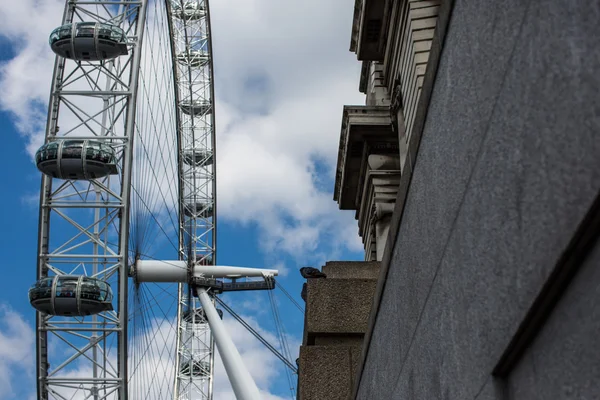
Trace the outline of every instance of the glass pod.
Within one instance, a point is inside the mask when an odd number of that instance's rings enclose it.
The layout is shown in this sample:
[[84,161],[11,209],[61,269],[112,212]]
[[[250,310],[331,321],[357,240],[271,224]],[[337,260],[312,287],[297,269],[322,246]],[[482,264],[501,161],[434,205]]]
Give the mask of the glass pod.
[[198,201],[200,202],[193,202],[184,204],[184,214],[189,217],[202,218],[211,218],[213,215],[213,208],[212,204],[207,203]]
[[[204,376],[208,376],[210,373],[210,363],[206,361],[196,361],[190,362],[188,361],[181,364],[180,369],[181,374],[189,376],[190,374],[195,377]],[[192,364],[191,371],[190,370],[190,364]]]
[[196,20],[206,16],[206,8],[203,1],[193,1],[195,0],[181,2],[176,0],[172,4],[172,11],[174,16],[181,19],[188,20]]
[[50,34],[49,43],[53,52],[62,57],[75,60],[95,61],[108,60],[128,53],[127,48],[127,41],[125,33],[121,28],[110,24],[95,22],[78,22],[58,27]]
[[205,166],[213,164],[213,159],[212,152],[209,152],[203,149],[196,149],[191,148],[183,150],[183,161],[187,164],[193,166]]
[[58,140],[44,144],[36,153],[36,165],[41,172],[51,177],[65,179],[94,179],[117,173],[116,158],[114,149],[109,145],[103,142],[86,140]]
[[211,113],[211,106],[209,101],[203,100],[197,100],[193,101],[185,100],[180,103],[180,107],[182,112],[188,115],[199,116],[203,116]]
[[208,64],[209,58],[208,54],[204,51],[192,50],[191,51],[178,54],[176,57],[178,62],[183,65],[188,65],[194,68],[197,68]]
[[32,306],[37,310],[43,313],[51,315],[68,316],[82,316],[95,314],[113,309],[112,304],[113,295],[110,286],[105,282],[99,279],[84,276],[66,275],[59,275],[55,276],[43,278],[37,281],[29,290],[29,299]]

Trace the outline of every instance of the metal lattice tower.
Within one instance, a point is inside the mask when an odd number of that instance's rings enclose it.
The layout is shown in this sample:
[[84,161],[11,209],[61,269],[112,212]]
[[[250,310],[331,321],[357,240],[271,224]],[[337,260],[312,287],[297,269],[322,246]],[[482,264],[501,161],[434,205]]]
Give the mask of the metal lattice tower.
[[[195,262],[204,265],[214,265],[216,256],[216,231],[215,220],[216,210],[215,147],[213,76],[210,31],[209,5],[207,0],[181,2],[172,4],[171,20],[176,61],[176,85],[180,118],[178,122],[180,142],[179,154],[180,164],[181,209],[180,222],[181,259]],[[179,289],[179,307],[177,351],[176,365],[180,366],[176,378],[175,399],[211,399],[214,365],[214,346],[211,333],[206,318],[196,311],[202,309],[188,285],[180,284]]]
[[[115,38],[121,28],[127,37],[115,40],[122,46],[126,41],[129,51],[116,58],[108,58],[101,63],[75,62],[64,57],[57,57],[55,62],[46,131],[46,150],[38,155],[38,162],[60,159],[62,163],[58,175],[67,179],[57,179],[45,174],[42,179],[40,206],[37,281],[48,282],[56,298],[49,313],[38,313],[36,318],[37,374],[38,399],[64,398],[65,389],[84,392],[94,399],[111,397],[127,398],[127,379],[128,374],[127,351],[128,223],[134,126],[140,61],[140,52],[146,8],[146,2],[125,2],[116,7],[113,1],[84,2],[68,1],[63,18],[63,29],[55,32],[62,39],[81,31],[81,38],[90,31],[113,28]],[[58,315],[59,300],[66,302],[83,292],[83,285],[73,286],[73,281],[46,278],[57,276],[75,276],[77,280],[86,275],[107,282],[116,288],[114,307],[86,318],[85,312],[70,311],[77,315]],[[86,176],[73,176],[67,168],[67,156],[87,157],[88,150],[95,157],[110,156],[109,145],[113,150],[118,171],[93,179],[85,169]],[[68,367],[82,359],[89,361],[85,374],[73,377]],[[63,342],[74,351],[70,357],[61,357],[55,349],[56,342]],[[108,358],[106,351],[108,347],[116,348]],[[75,25],[84,21],[95,25]],[[96,285],[88,294],[97,290],[101,285]],[[75,56],[71,47],[69,55]],[[39,296],[45,295],[40,288]]]

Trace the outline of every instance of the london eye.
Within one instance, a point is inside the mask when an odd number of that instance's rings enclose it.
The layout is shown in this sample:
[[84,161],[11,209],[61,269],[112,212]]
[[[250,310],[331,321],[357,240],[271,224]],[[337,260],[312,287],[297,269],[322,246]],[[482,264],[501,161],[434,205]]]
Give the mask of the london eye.
[[[216,192],[215,117],[209,0],[143,0],[119,1],[75,0],[66,2],[63,18],[49,35],[49,43],[56,56],[50,95],[44,145],[36,152],[36,164],[42,175],[39,219],[37,279],[29,291],[30,304],[36,309],[37,394],[39,399],[212,399],[216,334],[220,331],[222,311],[214,308],[215,295],[227,290],[273,289],[275,271],[216,266]],[[233,387],[245,384],[246,374],[236,371]],[[233,371],[237,360],[226,342],[224,349],[232,352]],[[246,398],[256,398],[251,387]]]

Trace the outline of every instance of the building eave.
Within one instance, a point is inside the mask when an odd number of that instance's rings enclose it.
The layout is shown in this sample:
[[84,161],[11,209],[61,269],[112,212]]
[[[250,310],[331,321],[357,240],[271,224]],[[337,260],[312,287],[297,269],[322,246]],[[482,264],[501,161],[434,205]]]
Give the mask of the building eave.
[[360,172],[363,161],[363,148],[365,144],[377,146],[388,143],[392,149],[397,149],[397,137],[392,128],[392,122],[388,106],[344,106],[343,112],[334,191],[334,201],[338,202],[341,209],[356,209],[355,201],[351,192],[358,190]]

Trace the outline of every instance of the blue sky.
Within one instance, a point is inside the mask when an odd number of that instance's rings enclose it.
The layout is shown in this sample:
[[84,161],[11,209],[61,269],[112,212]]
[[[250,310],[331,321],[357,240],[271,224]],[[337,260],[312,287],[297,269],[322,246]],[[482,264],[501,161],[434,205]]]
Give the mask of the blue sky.
[[[273,1],[214,0],[211,4],[214,43],[217,112],[218,194],[218,259],[220,264],[283,268],[280,283],[302,304],[299,294],[303,281],[297,271],[302,265],[320,266],[327,260],[357,260],[363,257],[353,212],[340,212],[332,199],[333,183],[343,104],[364,104],[364,97],[358,92],[359,64],[348,50],[354,0],[333,0],[324,5],[320,0],[310,0],[287,8]],[[0,243],[4,261],[5,278],[0,283],[0,389],[13,380],[12,391],[0,390],[0,400],[29,398],[32,389],[34,352],[33,333],[35,315],[27,300],[27,291],[35,277],[39,185],[40,175],[32,161],[31,154],[41,139],[39,128],[49,90],[53,56],[47,45],[47,36],[60,22],[64,2],[59,0],[24,0],[0,3],[0,123],[3,133],[4,186],[7,191],[0,201],[0,213],[3,226]],[[237,307],[237,312],[257,321],[264,331],[274,333],[266,293],[246,295],[224,295],[223,300]],[[277,293],[286,331],[299,343],[302,332],[302,316],[282,294]],[[289,398],[282,364],[277,361],[278,375],[267,389],[274,395]],[[254,339],[239,338],[241,347],[255,349],[261,346]],[[267,352],[259,352],[258,357],[270,357]]]

